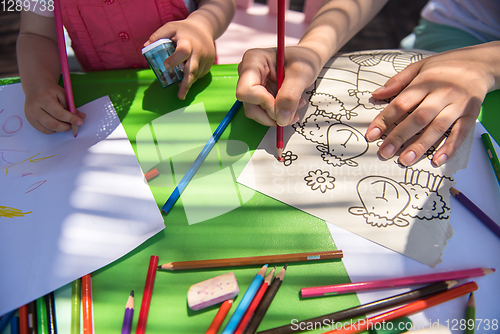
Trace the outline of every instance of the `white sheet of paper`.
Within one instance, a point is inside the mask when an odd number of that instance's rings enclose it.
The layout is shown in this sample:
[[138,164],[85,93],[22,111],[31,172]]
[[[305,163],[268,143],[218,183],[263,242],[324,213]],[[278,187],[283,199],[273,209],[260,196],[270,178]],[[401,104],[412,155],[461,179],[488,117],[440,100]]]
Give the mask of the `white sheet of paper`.
[[12,310],[108,264],[124,255],[164,228],[163,219],[146,181],[124,130],[108,97],[103,97],[78,108],[87,115],[84,126],[80,127],[76,139],[70,132],[45,135],[34,129],[26,120],[24,114],[24,95],[20,84],[0,86],[0,297],[0,314]]
[[[399,277],[478,267],[496,268],[497,272],[481,277],[460,281],[476,281],[479,288],[474,294],[477,306],[476,317],[482,321],[477,323],[476,334],[498,332],[500,316],[498,305],[500,298],[499,274],[500,266],[500,239],[456,199],[450,196],[451,216],[450,221],[455,231],[453,238],[449,240],[442,257],[443,262],[439,264],[433,269],[365,239],[332,224],[327,224],[337,248],[342,250],[344,254],[343,262],[352,282]],[[464,194],[492,219],[500,224],[500,188],[480,136],[486,132],[481,123],[477,122],[468,167],[455,174],[456,188]],[[410,317],[417,329],[438,323],[453,329],[452,333],[464,333],[460,322],[464,317],[468,296],[464,296]],[[410,288],[380,290],[357,294],[361,304],[367,303],[411,290]],[[499,146],[493,141],[496,151],[500,152]]]
[[371,99],[371,92],[384,84],[387,80],[410,64],[428,55],[425,51],[379,50],[339,55],[326,64],[316,81],[304,97],[309,103],[298,112],[301,117],[297,123],[284,129],[284,164],[276,160],[276,139],[275,128],[271,128],[267,133],[239,178],[238,182],[400,253],[433,267],[437,265],[448,240],[454,233],[449,221],[449,189],[453,184],[453,174],[458,170],[466,167],[472,142],[472,132],[456,154],[441,167],[435,169],[431,164],[432,152],[409,168],[397,164],[397,157],[384,161],[376,154],[382,139],[369,144],[363,136],[373,119],[389,102]]

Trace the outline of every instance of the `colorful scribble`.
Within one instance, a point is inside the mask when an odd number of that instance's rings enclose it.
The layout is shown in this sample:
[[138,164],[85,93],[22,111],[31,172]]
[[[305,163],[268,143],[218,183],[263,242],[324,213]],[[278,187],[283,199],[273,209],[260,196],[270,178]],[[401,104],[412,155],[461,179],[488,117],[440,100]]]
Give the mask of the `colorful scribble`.
[[42,185],[47,181],[45,180],[41,181],[39,181],[33,184],[28,187],[27,188],[25,194],[26,194],[36,189]]
[[32,163],[37,163],[42,161],[46,159],[54,157],[55,155],[39,158],[33,159],[36,157],[40,154],[40,152],[35,155],[31,157],[17,163],[14,163],[7,167],[5,171],[6,171],[5,176],[7,176],[9,168],[16,165],[23,163],[28,161]]
[[17,217],[23,217],[28,214],[32,213],[32,211],[28,212],[22,212],[22,210],[17,209],[5,206],[0,206],[0,217],[12,218]]

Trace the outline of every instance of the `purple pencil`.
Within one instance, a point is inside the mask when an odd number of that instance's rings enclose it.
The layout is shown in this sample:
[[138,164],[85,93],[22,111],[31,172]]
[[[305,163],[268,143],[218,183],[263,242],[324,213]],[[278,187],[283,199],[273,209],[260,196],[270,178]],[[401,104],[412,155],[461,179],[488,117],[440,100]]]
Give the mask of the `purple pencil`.
[[134,311],[134,291],[132,290],[127,301],[125,310],[124,319],[122,327],[122,334],[130,334],[131,332],[132,323]]
[[496,223],[469,199],[462,193],[455,188],[451,187],[450,189],[450,193],[466,207],[490,229],[494,233],[500,238],[500,226]]

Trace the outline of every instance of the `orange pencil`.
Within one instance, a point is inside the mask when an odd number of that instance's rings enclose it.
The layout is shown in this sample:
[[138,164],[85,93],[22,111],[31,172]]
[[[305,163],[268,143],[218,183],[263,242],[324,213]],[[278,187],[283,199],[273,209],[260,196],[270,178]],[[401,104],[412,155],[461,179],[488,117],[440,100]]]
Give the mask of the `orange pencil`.
[[207,330],[205,334],[217,334],[217,333],[226,317],[233,303],[233,299],[229,299],[229,300],[224,301],[221,305],[218,311],[211,324]]
[[383,322],[387,322],[395,319],[408,316],[445,302],[477,290],[479,286],[474,282],[470,282],[449,290],[427,298],[413,302],[385,313],[367,319],[361,320],[349,326],[329,331],[323,334],[340,334],[359,333],[374,328],[375,324]]
[[276,268],[275,266],[266,276],[263,283],[259,289],[251,303],[248,308],[245,314],[237,328],[234,334],[242,334],[253,316],[255,311],[268,287],[271,282],[275,272]]
[[82,277],[82,305],[83,327],[83,334],[93,334],[93,325],[92,302],[92,291],[91,276],[92,275],[88,274]]
[[136,330],[136,334],[144,334],[146,330],[146,327],[149,310],[154,284],[159,257],[154,255],[153,255],[150,257],[150,261],[146,280],[139,316]]

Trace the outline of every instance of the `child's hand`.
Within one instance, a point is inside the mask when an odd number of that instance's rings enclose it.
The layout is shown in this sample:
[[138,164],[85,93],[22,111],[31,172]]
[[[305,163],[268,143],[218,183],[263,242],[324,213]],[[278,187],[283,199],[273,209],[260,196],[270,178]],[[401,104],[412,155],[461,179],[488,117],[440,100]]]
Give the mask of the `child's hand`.
[[66,104],[65,93],[63,88],[56,84],[48,84],[37,90],[26,94],[25,105],[25,114],[26,118],[33,127],[44,134],[51,134],[55,132],[64,132],[70,130],[72,124],[81,126],[86,115],[77,111],[77,114],[73,114],[69,111],[65,109]]
[[286,48],[285,55],[285,71],[283,83],[277,95],[276,93],[277,87],[276,62],[276,48],[262,49],[251,49],[246,51],[239,66],[239,78],[236,93],[237,99],[244,103],[246,116],[266,126],[285,126],[298,121],[297,109],[306,104],[301,97],[303,93],[314,81],[317,77],[321,68],[321,63],[317,54],[305,47],[294,46]]
[[441,165],[454,154],[465,139],[479,114],[481,105],[487,92],[498,87],[500,70],[498,64],[500,43],[493,42],[466,48],[459,49],[431,56],[411,65],[387,81],[385,85],[372,93],[375,99],[386,99],[397,95],[391,102],[373,121],[368,128],[366,136],[369,141],[374,141],[387,131],[389,127],[408,113],[411,113],[390,132],[379,149],[379,154],[386,159],[391,158],[403,144],[419,132],[418,138],[404,149],[399,158],[399,162],[406,166],[412,165],[433,145],[438,141],[449,128],[453,126],[447,139],[434,155],[432,162],[437,166]]
[[194,82],[208,73],[215,60],[215,49],[214,42],[211,35],[200,25],[186,19],[186,20],[168,22],[154,33],[150,37],[145,46],[161,38],[170,38],[176,45],[176,50],[171,56],[166,59],[164,63],[167,68],[172,68],[184,62],[184,77],[179,86],[178,96],[180,100],[184,100],[191,86]]

